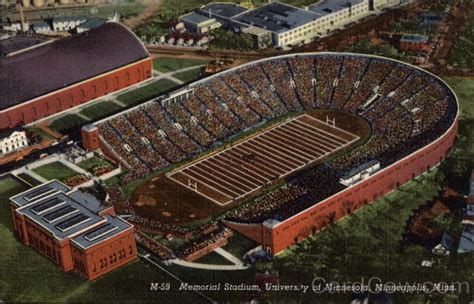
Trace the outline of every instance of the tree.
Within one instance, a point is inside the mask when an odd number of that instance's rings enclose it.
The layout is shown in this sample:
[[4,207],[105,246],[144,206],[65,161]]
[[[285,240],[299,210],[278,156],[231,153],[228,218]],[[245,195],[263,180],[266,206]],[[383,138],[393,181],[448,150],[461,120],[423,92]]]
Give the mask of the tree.
[[213,39],[210,44],[210,48],[221,49],[229,49],[247,51],[254,49],[254,42],[252,36],[248,34],[244,33],[239,34],[232,31],[220,28],[212,32]]

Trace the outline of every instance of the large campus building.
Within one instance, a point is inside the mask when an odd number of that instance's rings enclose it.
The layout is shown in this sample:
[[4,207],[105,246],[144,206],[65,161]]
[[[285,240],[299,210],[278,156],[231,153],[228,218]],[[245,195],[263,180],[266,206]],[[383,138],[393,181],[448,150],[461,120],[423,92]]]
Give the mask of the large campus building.
[[[91,149],[99,148],[129,170],[121,179],[126,183],[190,158],[239,133],[285,116],[289,118],[227,148],[172,170],[163,177],[153,179],[157,183],[146,188],[160,189],[174,183],[181,187],[175,199],[169,191],[165,197],[158,191],[147,193],[146,197],[155,198],[156,210],[168,210],[167,203],[180,210],[176,216],[171,209],[162,220],[167,221],[174,216],[180,221],[196,220],[196,215],[213,204],[217,214],[227,210],[221,219],[227,226],[260,243],[269,253],[276,254],[362,207],[437,166],[448,154],[454,145],[458,127],[458,106],[456,96],[444,82],[430,73],[402,62],[381,57],[346,53],[308,53],[282,56],[255,61],[203,79],[177,91],[86,127],[83,131],[84,142]],[[261,194],[270,185],[281,185],[274,190]]]
[[301,43],[306,43],[317,37],[321,37],[349,23],[357,21],[365,17],[370,13],[381,11],[385,9],[408,4],[412,2],[411,0],[331,0],[329,1],[321,1],[303,8],[299,8],[288,4],[277,2],[271,2],[251,10],[235,4],[218,2],[210,3],[191,13],[181,16],[179,20],[184,24],[185,28],[191,32],[204,34],[222,26],[233,31],[252,34],[259,41],[268,41],[275,47],[280,47],[284,48]]
[[2,85],[0,92],[0,129],[15,128],[72,108],[108,94],[151,78],[152,64],[149,54],[141,42],[134,34],[121,24],[109,22],[101,26],[86,32],[52,42],[39,45],[0,59],[0,81]]
[[58,181],[54,180],[21,193],[10,198],[12,220],[15,236],[24,244],[30,246],[53,262],[65,272],[74,270],[91,281],[136,259],[137,253],[134,227],[115,215],[114,207],[104,204],[88,193],[72,189]]

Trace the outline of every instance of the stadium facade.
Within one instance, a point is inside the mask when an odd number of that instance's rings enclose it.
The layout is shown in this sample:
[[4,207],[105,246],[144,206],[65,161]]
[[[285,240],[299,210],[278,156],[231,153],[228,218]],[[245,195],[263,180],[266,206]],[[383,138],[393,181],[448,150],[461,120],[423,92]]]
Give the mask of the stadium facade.
[[0,80],[2,87],[0,94],[0,129],[15,128],[72,108],[113,92],[120,90],[148,79],[152,78],[152,62],[148,53],[141,41],[130,31],[118,23],[110,22],[86,32],[28,49],[11,56],[0,59]]
[[[307,170],[309,174],[288,178],[287,185],[303,191],[287,202],[270,202],[267,209],[258,209],[265,197],[255,204],[249,203],[249,212],[236,211],[222,219],[226,225],[260,243],[269,253],[276,254],[296,244],[330,224],[348,215],[430,170],[444,160],[454,146],[458,128],[458,105],[456,96],[446,83],[431,73],[402,62],[382,57],[347,53],[306,53],[280,56],[252,62],[206,78],[178,91],[111,117],[83,130],[83,138],[94,148],[101,147],[105,153],[119,161],[138,177],[166,166],[174,160],[166,159],[159,145],[151,137],[154,133],[140,125],[156,122],[164,127],[171,114],[174,122],[159,140],[166,139],[168,144],[189,138],[198,143],[205,130],[220,131],[204,119],[215,119],[214,126],[228,117],[238,117],[235,121],[236,131],[215,135],[214,143],[249,126],[256,125],[257,118],[249,120],[255,111],[265,118],[264,105],[273,110],[270,118],[302,110],[321,109],[346,112],[366,120],[372,129],[369,141],[339,157]],[[219,184],[208,174],[201,171],[205,181],[213,183],[214,188],[225,189],[226,180]],[[197,189],[206,185],[194,175],[189,182]],[[237,161],[247,167],[252,166],[252,161],[243,157]],[[172,126],[186,134],[175,135]],[[142,137],[142,142],[135,140],[136,133]],[[180,157],[173,162],[178,163],[184,158]],[[184,117],[190,116],[187,126]],[[136,119],[143,116],[143,123]],[[164,161],[156,162],[162,156]],[[203,108],[193,108],[197,104]],[[213,110],[206,110],[205,105]]]
[[386,168],[379,171],[368,178],[320,202],[316,202],[313,206],[281,222],[276,220],[270,219],[262,223],[252,224],[225,221],[226,225],[235,230],[260,243],[265,250],[272,254],[276,254],[302,241],[328,225],[347,216],[371,202],[395,190],[404,184],[418,177],[436,166],[445,159],[453,147],[457,134],[458,126],[456,121],[439,139]]
[[137,258],[134,227],[116,216],[114,207],[104,204],[88,193],[72,189],[58,181],[53,180],[16,195],[10,198],[11,214],[15,236],[24,244],[33,248],[66,272],[74,270],[91,281],[130,262]]

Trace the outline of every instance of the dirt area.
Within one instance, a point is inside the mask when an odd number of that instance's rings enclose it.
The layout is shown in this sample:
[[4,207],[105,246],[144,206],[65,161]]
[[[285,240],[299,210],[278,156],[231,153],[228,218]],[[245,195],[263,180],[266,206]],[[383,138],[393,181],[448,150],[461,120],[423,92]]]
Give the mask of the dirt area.
[[123,22],[123,24],[127,26],[128,28],[133,29],[138,26],[145,22],[146,20],[156,14],[160,8],[162,4],[162,0],[145,0],[141,1],[146,5],[146,7],[142,13],[137,16],[128,19]]
[[176,224],[190,222],[208,217],[208,216],[219,213],[225,210],[207,199],[173,181],[164,175],[162,175],[138,187],[132,195],[131,201],[137,213],[141,216],[146,218],[155,219]]

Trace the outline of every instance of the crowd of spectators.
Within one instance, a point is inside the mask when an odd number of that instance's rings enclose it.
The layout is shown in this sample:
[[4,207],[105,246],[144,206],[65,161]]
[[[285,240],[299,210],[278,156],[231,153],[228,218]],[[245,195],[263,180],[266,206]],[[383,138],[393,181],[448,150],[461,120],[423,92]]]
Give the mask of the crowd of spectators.
[[226,214],[226,220],[244,223],[258,223],[270,218],[282,221],[288,217],[305,209],[316,202],[321,200],[345,188],[338,182],[338,174],[328,166],[316,166],[289,179],[287,183],[273,191],[267,193],[248,203],[242,205]]
[[218,230],[202,236],[185,245],[178,249],[175,253],[178,258],[185,258],[199,251],[207,248],[218,242],[223,240],[231,236],[232,232],[227,228],[222,228]]
[[456,110],[453,95],[434,77],[398,62],[377,58],[349,55],[302,55],[266,60],[218,75],[190,87],[194,92],[179,102],[162,105],[158,100],[148,103],[123,115],[118,116],[99,124],[101,139],[134,174],[126,177],[131,179],[182,161],[243,130],[288,113],[317,108],[331,108],[356,114],[367,120],[372,128],[371,138],[363,145],[325,164],[320,165],[292,178],[286,185],[260,197],[246,206],[236,209],[229,218],[248,222],[259,221],[269,217],[283,218],[339,189],[338,177],[365,162],[375,159],[385,166],[403,157],[440,136],[453,121]]
[[137,243],[152,253],[156,255],[163,260],[167,260],[170,259],[175,258],[174,252],[162,244],[158,242],[144,234],[138,231],[135,234],[135,238]]
[[170,238],[187,239],[191,239],[196,232],[192,229],[187,227],[181,226],[177,226],[173,224],[164,222],[157,220],[142,217],[136,214],[126,220],[138,227],[140,231],[145,231],[149,233],[158,234]]

